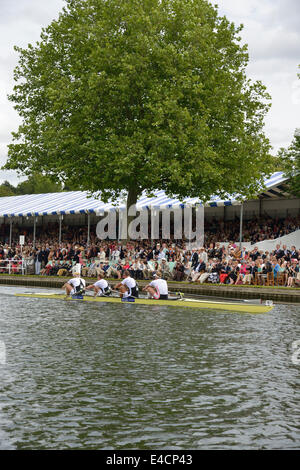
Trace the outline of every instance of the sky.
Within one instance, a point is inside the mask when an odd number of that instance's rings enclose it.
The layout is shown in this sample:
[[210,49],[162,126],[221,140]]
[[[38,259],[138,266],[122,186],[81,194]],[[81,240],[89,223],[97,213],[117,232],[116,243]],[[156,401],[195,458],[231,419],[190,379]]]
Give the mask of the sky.
[[[299,26],[300,10],[300,0],[216,0],[211,3],[218,6],[219,14],[226,17],[237,25],[243,24],[244,28],[241,34],[243,43],[248,44],[249,56],[249,64],[247,70],[247,76],[253,80],[261,80],[272,98],[272,106],[265,121],[265,132],[273,147],[272,151],[275,155],[280,147],[288,147],[292,140],[296,128],[300,128],[300,81],[297,76],[300,59],[299,47],[300,43],[300,30]],[[13,71],[18,62],[18,55],[14,50],[14,46],[27,47],[28,43],[34,43],[39,40],[42,28],[47,26],[53,19],[57,18],[65,3],[64,0],[0,0],[0,166],[5,163],[7,156],[7,145],[12,141],[11,133],[17,129],[21,122],[20,118],[7,97],[12,91],[14,86]],[[24,179],[12,171],[0,171],[0,185],[5,179],[15,185]]]

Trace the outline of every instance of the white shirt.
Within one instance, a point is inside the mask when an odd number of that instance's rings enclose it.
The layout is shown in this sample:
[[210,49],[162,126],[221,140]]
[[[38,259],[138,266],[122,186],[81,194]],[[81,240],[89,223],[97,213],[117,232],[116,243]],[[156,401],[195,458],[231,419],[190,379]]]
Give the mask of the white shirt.
[[203,251],[200,255],[199,253],[199,259],[205,263],[207,263],[208,259],[207,253]]
[[158,260],[165,259],[166,259],[166,255],[164,251],[160,251],[160,253],[158,255]]
[[84,288],[86,285],[85,280],[81,278],[77,277],[75,277],[68,281],[68,283],[74,287],[74,288],[80,285],[80,282],[82,282]]
[[115,250],[111,253],[113,254],[111,255],[113,260],[117,261],[118,260],[120,255],[120,251],[119,250]]
[[168,295],[168,286],[166,281],[162,279],[157,279],[155,280],[154,280],[149,284],[150,286],[155,288],[159,291],[160,295]]
[[106,253],[104,251],[100,251],[102,252],[99,252],[97,256],[99,261],[101,262],[105,262],[106,257]]
[[69,284],[72,285],[73,289],[72,288],[71,295],[72,295],[76,293],[76,287],[80,285],[81,282],[83,286],[84,289],[86,286],[86,284],[84,279],[77,277],[75,277],[68,281]]
[[103,279],[96,281],[94,284],[94,286],[100,288],[103,292],[108,286],[108,284],[106,280],[104,279]]
[[122,282],[122,284],[127,286],[130,289],[136,286],[136,282],[135,279],[134,279],[129,276],[125,278]]

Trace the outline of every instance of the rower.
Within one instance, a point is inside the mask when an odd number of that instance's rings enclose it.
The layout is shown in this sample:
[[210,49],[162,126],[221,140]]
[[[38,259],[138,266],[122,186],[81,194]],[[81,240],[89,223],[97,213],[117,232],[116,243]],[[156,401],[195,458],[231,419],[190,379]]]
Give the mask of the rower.
[[74,296],[78,298],[83,298],[83,294],[85,293],[85,288],[86,284],[84,279],[80,277],[80,273],[74,273],[74,278],[70,279],[67,283],[64,284],[62,288],[64,288],[67,296]]
[[104,278],[103,274],[98,274],[97,279],[98,279],[94,284],[90,285],[86,288],[88,290],[93,289],[94,291],[94,296],[107,296],[111,294],[111,290],[108,283]]
[[138,287],[135,279],[131,277],[129,271],[125,269],[125,273],[124,271],[125,276],[124,280],[116,285],[115,288],[119,290],[120,294],[120,297],[125,301],[134,301],[135,298],[138,298],[139,294]]
[[153,281],[151,282],[143,288],[143,291],[147,291],[150,298],[163,300],[168,300],[168,287],[167,282],[163,279],[161,279],[159,275],[155,272],[154,272],[152,276],[153,276]]

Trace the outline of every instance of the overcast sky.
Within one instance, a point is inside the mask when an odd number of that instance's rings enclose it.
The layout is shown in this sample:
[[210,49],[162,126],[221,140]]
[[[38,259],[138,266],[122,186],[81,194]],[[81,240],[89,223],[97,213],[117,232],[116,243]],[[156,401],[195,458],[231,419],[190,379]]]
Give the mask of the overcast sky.
[[[300,37],[299,19],[300,15],[300,0],[216,0],[211,3],[219,5],[219,13],[226,16],[237,25],[242,23],[245,27],[242,34],[243,42],[248,44],[250,58],[248,70],[249,78],[263,81],[272,97],[272,107],[267,117],[265,131],[271,142],[275,154],[280,147],[287,147],[292,140],[295,128],[300,126],[300,81],[297,77],[300,55],[299,51]],[[20,120],[12,105],[7,98],[7,94],[12,93],[13,83],[13,69],[17,65],[18,57],[13,48],[15,44],[24,48],[29,43],[34,43],[39,40],[41,29],[49,24],[58,14],[64,4],[64,0],[0,0],[1,13],[0,22],[0,165],[6,161],[7,155],[7,144],[11,142],[11,132],[17,129]],[[0,171],[0,183],[6,179],[16,185],[19,181],[14,172],[8,172]]]

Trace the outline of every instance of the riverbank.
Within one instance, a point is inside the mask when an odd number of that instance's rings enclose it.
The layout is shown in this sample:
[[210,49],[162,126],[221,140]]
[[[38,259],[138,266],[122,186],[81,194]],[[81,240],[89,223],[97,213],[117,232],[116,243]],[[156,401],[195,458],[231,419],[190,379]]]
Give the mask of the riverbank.
[[[216,297],[249,299],[260,298],[263,300],[272,300],[279,303],[300,303],[300,288],[291,288],[276,286],[259,286],[227,285],[195,284],[187,282],[180,282],[168,281],[169,291],[174,292],[180,292],[194,296],[200,295],[205,296],[212,296]],[[0,285],[52,288],[61,288],[68,278],[64,277],[51,277],[31,275],[0,275]],[[85,278],[87,285],[95,282],[95,278]],[[140,289],[150,281],[138,281]],[[116,283],[115,279],[110,282]]]

